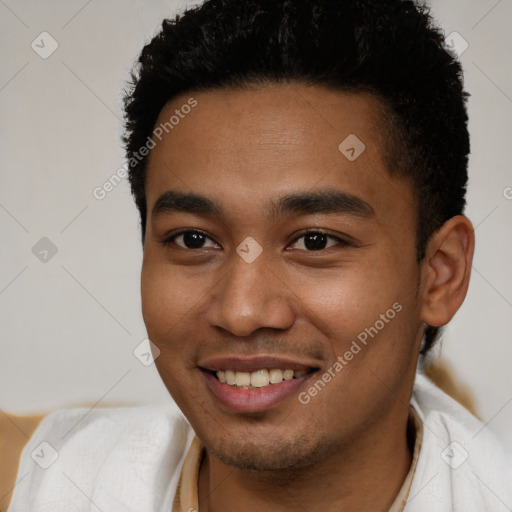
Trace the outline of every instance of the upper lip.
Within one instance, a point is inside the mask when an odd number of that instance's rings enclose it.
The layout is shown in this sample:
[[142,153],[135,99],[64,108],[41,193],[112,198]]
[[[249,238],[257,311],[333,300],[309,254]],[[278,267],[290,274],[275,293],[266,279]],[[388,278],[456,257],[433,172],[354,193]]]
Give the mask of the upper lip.
[[318,368],[317,365],[295,361],[287,358],[270,356],[259,356],[250,358],[236,357],[228,357],[207,359],[198,364],[200,368],[211,371],[227,370],[249,372],[254,372],[263,369],[289,369],[298,371],[303,370],[309,370]]

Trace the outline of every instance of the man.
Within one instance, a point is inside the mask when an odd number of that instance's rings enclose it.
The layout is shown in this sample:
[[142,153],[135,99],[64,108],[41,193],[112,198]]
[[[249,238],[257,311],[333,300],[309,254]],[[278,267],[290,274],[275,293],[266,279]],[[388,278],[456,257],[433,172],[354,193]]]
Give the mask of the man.
[[[144,253],[141,284],[143,314],[159,374],[187,421],[167,408],[149,407],[94,410],[84,419],[82,410],[57,411],[43,420],[23,452],[19,472],[28,478],[16,487],[9,511],[38,510],[279,511],[502,511],[512,506],[512,462],[486,427],[421,375],[422,362],[440,332],[460,307],[467,293],[474,245],[473,224],[463,215],[469,145],[461,66],[443,47],[443,37],[424,10],[409,1],[213,0],[163,24],[162,30],[142,51],[126,101],[126,144],[132,190],[141,216]],[[35,468],[31,455],[40,446],[59,454],[48,468]]]

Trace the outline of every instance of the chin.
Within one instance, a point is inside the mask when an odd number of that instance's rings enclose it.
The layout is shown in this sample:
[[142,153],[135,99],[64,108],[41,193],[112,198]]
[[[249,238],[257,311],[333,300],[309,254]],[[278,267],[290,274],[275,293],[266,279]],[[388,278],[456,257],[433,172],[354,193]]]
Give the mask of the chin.
[[274,472],[306,468],[324,459],[326,452],[332,452],[331,448],[325,446],[320,442],[315,442],[305,436],[289,437],[281,440],[269,433],[266,439],[249,438],[245,439],[235,439],[231,438],[221,441],[215,440],[211,446],[206,446],[208,452],[221,462],[242,470],[264,472]]

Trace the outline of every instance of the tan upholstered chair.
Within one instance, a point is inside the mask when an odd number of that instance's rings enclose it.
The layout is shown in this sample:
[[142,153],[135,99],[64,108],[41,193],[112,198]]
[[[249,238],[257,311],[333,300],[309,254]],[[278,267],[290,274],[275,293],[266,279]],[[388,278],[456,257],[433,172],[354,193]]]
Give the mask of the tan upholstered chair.
[[18,460],[22,449],[43,417],[44,415],[19,416],[6,413],[0,410],[0,512],[4,512],[7,508],[16,482],[16,475],[18,464]]

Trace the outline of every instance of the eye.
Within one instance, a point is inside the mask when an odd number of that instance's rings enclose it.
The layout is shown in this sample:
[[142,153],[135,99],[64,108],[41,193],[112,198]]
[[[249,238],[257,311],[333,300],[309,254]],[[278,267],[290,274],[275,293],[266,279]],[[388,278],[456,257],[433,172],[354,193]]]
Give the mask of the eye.
[[[328,249],[338,244],[344,246],[350,245],[346,241],[338,237],[316,230],[310,230],[305,233],[296,239],[292,245],[297,244],[299,245],[299,249],[310,251],[319,251],[323,250]],[[326,247],[329,239],[338,242]],[[305,239],[300,243],[297,242],[302,239]]]
[[[171,245],[173,243],[183,249],[201,249],[209,247],[221,247],[212,240],[212,239],[202,232],[197,230],[185,230],[164,239],[161,243],[165,246]],[[210,240],[214,244],[209,246],[205,245],[206,240]]]
[[[305,250],[309,252],[325,250],[337,245],[342,247],[350,245],[348,242],[336,236],[328,234],[318,230],[311,230],[306,232],[295,240],[292,245],[298,245],[300,250]],[[162,245],[167,246],[174,244],[183,249],[187,250],[202,249],[210,247],[220,248],[220,245],[215,242],[203,232],[196,230],[184,230],[166,238],[160,242]],[[208,240],[212,243],[209,245],[205,245]],[[329,246],[329,239],[333,242]],[[300,239],[303,242],[299,243]]]

